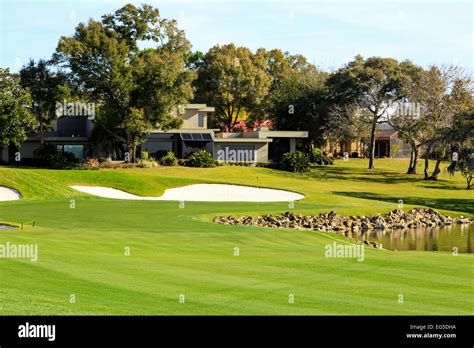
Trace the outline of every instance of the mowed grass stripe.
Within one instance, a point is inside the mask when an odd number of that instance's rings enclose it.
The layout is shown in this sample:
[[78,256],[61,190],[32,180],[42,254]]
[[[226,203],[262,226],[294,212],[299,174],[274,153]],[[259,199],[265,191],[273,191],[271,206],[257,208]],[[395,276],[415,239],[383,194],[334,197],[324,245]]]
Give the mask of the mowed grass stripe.
[[[403,175],[407,161],[379,160],[375,171],[365,170],[365,161],[337,162],[336,166],[316,168],[306,175],[281,172],[264,168],[222,167],[209,169],[163,168],[144,170],[62,171],[0,167],[0,184],[15,187],[25,195],[25,200],[0,203],[0,221],[20,222],[36,220],[36,227],[26,226],[24,231],[0,231],[0,243],[38,243],[41,257],[37,263],[21,260],[0,259],[0,314],[140,314],[147,315],[162,314],[181,315],[202,314],[221,315],[318,314],[469,315],[473,315],[473,255],[455,255],[444,252],[399,252],[365,249],[365,260],[325,258],[325,245],[351,243],[350,239],[333,234],[307,231],[219,225],[209,222],[215,215],[279,213],[290,210],[287,203],[217,203],[187,202],[183,210],[176,202],[119,201],[97,198],[74,191],[68,186],[77,183],[106,186],[145,196],[159,196],[166,188],[201,182],[231,183],[292,190],[306,194],[304,200],[296,202],[293,211],[317,213],[334,209],[348,215],[383,213],[397,208],[399,198],[404,200],[405,209],[414,206],[434,207],[456,216],[472,216],[473,194],[464,190],[464,179],[459,175],[452,178],[442,173],[439,182],[424,182],[417,176]],[[75,305],[68,302],[72,293],[78,297]],[[288,303],[289,293],[295,294],[295,304]],[[183,293],[187,303],[180,304],[177,297]],[[124,249],[131,247],[131,257],[124,256]],[[404,295],[404,304],[397,303],[399,293]],[[233,256],[235,246],[240,249],[240,256]],[[70,209],[71,198],[76,208]]]

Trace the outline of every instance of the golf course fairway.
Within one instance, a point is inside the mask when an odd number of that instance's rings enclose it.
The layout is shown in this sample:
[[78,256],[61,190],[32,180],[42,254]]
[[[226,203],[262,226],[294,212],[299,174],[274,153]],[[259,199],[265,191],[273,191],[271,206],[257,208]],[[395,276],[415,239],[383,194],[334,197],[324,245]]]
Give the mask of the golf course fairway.
[[[447,252],[395,251],[366,248],[364,261],[360,262],[353,258],[329,258],[325,256],[325,246],[332,243],[353,243],[351,239],[332,233],[221,225],[210,222],[215,215],[264,214],[285,212],[316,213],[334,210],[343,215],[355,215],[385,213],[403,204],[405,209],[416,207],[430,207],[455,217],[474,217],[474,192],[466,190],[462,175],[441,174],[439,182],[423,181],[420,175],[406,175],[407,160],[376,160],[376,170],[366,170],[366,160],[337,161],[334,166],[316,167],[308,174],[289,173],[266,168],[226,166],[206,169],[178,167],[145,169],[91,170],[53,170],[26,168],[0,167],[0,185],[17,189],[24,198],[19,200],[0,202],[0,222],[25,225],[23,229],[0,230],[0,244],[33,244],[38,246],[38,260],[15,258],[0,258],[0,315],[472,315],[474,311],[474,255]],[[193,202],[118,200],[96,197],[71,189],[71,185],[105,186],[142,196],[161,196],[166,189],[199,183],[232,184],[286,190],[304,195],[304,199],[293,202]]]

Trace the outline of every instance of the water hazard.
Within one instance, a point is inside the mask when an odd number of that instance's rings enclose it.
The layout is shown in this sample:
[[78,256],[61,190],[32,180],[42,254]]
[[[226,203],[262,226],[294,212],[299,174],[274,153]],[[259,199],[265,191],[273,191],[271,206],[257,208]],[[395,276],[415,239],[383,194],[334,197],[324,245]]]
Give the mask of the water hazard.
[[474,224],[455,224],[439,228],[425,228],[398,230],[386,230],[382,231],[378,230],[364,231],[356,234],[352,232],[352,237],[361,240],[367,240],[382,243],[384,249],[406,251],[412,250],[425,251],[445,251],[452,252],[455,247],[459,253],[473,253],[472,240],[474,236]]

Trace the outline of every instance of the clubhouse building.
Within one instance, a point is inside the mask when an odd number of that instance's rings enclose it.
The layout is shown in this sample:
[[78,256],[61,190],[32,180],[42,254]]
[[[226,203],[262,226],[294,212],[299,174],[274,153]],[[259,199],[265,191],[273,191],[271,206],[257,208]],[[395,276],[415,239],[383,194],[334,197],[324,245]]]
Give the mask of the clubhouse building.
[[[230,133],[208,128],[208,121],[216,109],[205,104],[188,104],[174,111],[176,117],[180,116],[184,120],[181,128],[164,131],[159,129],[153,131],[145,135],[145,140],[139,151],[146,151],[151,154],[158,152],[173,151],[177,158],[184,158],[188,155],[200,149],[204,149],[212,154],[216,160],[221,160],[241,162],[261,162],[278,161],[285,152],[295,152],[298,139],[307,138],[309,133],[305,131],[272,131],[265,127],[247,132]],[[44,143],[56,146],[59,151],[73,153],[79,160],[88,157],[92,152],[92,138],[94,127],[94,122],[86,116],[64,116],[55,119],[53,132],[44,132],[43,139]],[[22,159],[33,159],[35,151],[41,147],[41,142],[38,134],[31,134],[18,150],[13,146],[6,147],[2,150],[1,157],[2,162],[14,161],[19,153]],[[231,157],[236,154],[245,154],[240,157]]]

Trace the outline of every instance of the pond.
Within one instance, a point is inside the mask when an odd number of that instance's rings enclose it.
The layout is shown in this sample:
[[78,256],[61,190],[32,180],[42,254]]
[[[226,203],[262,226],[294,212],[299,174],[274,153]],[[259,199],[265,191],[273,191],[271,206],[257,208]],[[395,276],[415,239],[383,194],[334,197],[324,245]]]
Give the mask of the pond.
[[6,225],[1,225],[0,223],[0,230],[9,230],[16,229],[17,227]]
[[459,253],[473,253],[472,240],[474,236],[474,224],[454,224],[456,225],[447,226],[440,228],[408,229],[403,230],[367,231],[352,235],[353,238],[378,242],[383,244],[383,248],[390,250],[409,251],[409,250],[430,251],[447,251],[452,252],[454,247],[457,247]]

